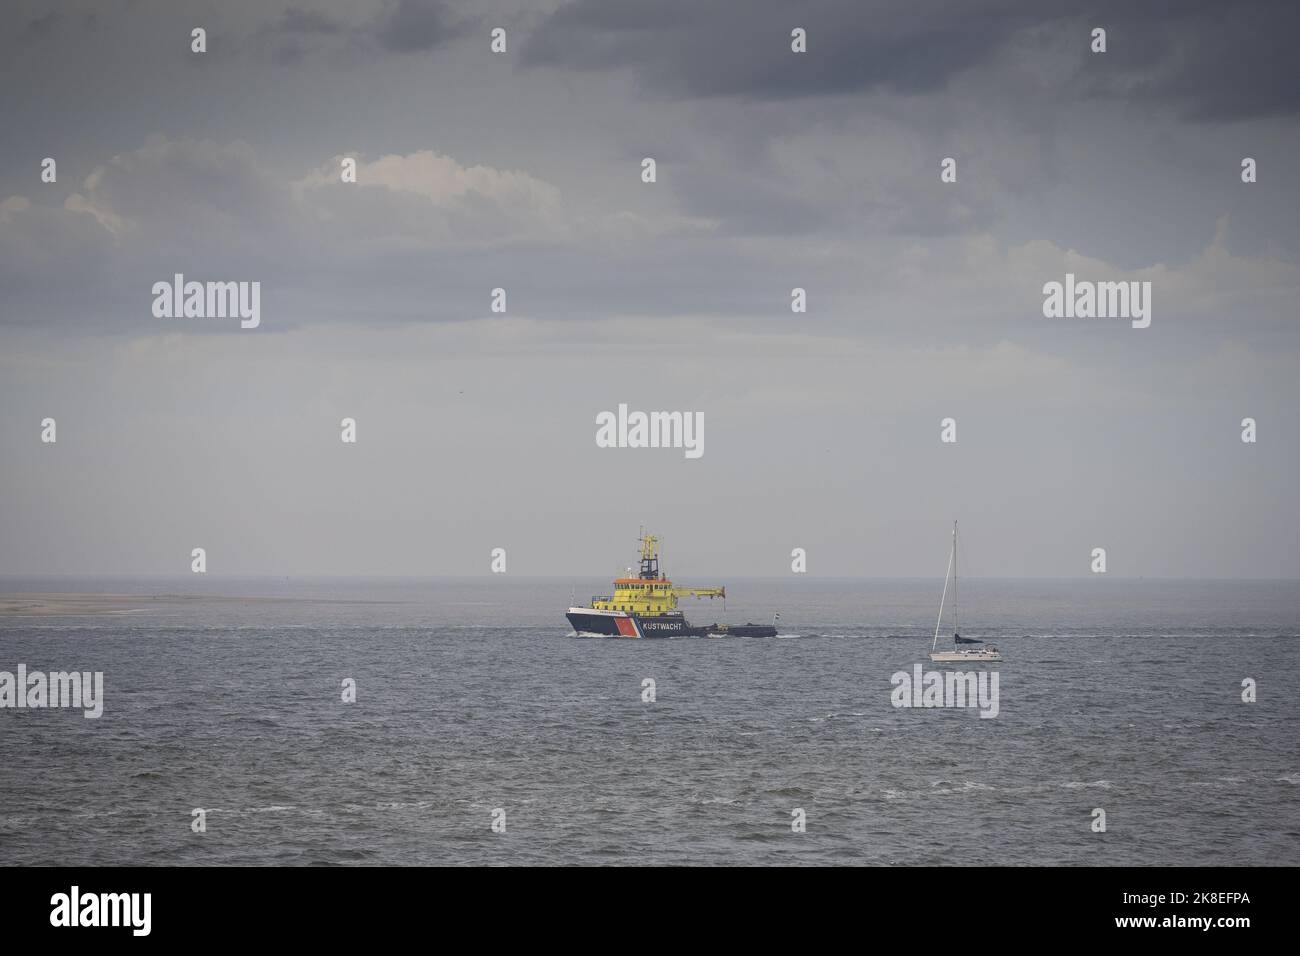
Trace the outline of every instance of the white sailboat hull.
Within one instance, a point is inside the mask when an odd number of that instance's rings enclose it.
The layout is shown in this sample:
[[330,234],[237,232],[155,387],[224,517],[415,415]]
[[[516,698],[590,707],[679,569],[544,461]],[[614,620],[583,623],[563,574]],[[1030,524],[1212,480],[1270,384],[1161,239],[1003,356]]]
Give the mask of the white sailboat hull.
[[999,652],[985,649],[977,650],[960,650],[940,652],[934,652],[929,655],[931,662],[940,663],[1001,662],[1002,658]]

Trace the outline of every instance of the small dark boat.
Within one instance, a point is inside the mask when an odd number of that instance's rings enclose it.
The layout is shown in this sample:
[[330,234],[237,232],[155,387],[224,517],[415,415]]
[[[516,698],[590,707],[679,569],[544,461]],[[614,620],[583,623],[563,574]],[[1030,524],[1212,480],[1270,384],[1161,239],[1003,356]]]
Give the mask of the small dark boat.
[[692,627],[692,636],[706,636],[710,635],[748,637],[774,637],[778,634],[776,627],[771,625],[759,625],[752,623],[741,625],[715,624],[705,627]]

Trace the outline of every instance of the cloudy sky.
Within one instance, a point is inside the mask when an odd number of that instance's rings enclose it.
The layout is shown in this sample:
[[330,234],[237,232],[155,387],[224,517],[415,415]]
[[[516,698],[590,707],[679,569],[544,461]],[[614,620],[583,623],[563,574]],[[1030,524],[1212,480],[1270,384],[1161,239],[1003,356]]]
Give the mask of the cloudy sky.
[[[960,517],[974,575],[1087,576],[1093,547],[1106,547],[1111,576],[1300,578],[1297,294],[1300,290],[1300,72],[1292,47],[1300,21],[1294,2],[918,2],[377,0],[216,3],[19,1],[5,4],[0,42],[0,574],[186,574],[192,547],[206,547],[212,574],[480,574],[505,546],[511,574],[601,574],[627,565],[640,524],[663,536],[674,575],[789,574],[791,548],[805,547],[811,575],[940,576],[951,519]],[[179,272],[191,279],[261,282],[261,327],[242,331],[237,320],[154,318],[151,287]],[[1070,272],[1090,281],[1151,281],[1152,321],[1044,318],[1042,286]],[[706,451],[596,448],[595,416],[618,406],[703,413]],[[341,418],[358,420],[357,444],[340,442]],[[957,419],[957,444],[939,442],[943,417]],[[358,182],[341,183],[341,157],[356,158]],[[790,311],[791,288],[807,289],[808,313]],[[1242,418],[1258,420],[1258,443],[1241,442]],[[944,157],[957,159],[957,183],[939,181]],[[39,440],[44,417],[57,420],[57,444]],[[1090,52],[1092,28],[1106,28],[1107,52]],[[192,28],[207,30],[207,53],[191,52]],[[1258,182],[1242,183],[1242,158],[1257,160]],[[489,309],[495,287],[507,289],[507,314]],[[656,159],[657,183],[641,182],[642,158]],[[807,53],[790,51],[793,28],[807,30]],[[57,182],[41,182],[44,158],[56,159]],[[506,53],[489,49],[496,27],[506,29]]]

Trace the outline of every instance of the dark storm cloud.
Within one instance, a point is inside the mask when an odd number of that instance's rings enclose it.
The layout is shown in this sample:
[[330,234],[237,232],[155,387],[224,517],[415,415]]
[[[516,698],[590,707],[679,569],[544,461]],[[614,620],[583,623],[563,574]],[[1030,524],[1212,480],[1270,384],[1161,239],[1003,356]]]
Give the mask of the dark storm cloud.
[[387,51],[400,53],[428,51],[462,33],[462,28],[452,21],[444,4],[435,0],[400,0],[384,12],[373,29],[374,37],[381,47]]
[[290,7],[253,42],[253,49],[266,50],[273,61],[283,65],[296,64],[326,41],[347,34],[345,25],[320,12]]
[[259,26],[249,38],[250,49],[283,65],[296,64],[310,55],[345,47],[355,51],[377,51],[382,54],[404,54],[428,52],[462,36],[469,25],[440,0],[388,0],[373,14],[360,21],[349,22],[317,10],[289,7],[276,18]]
[[1185,119],[1196,121],[1228,121],[1300,114],[1300,59],[1295,56],[1294,41],[1300,29],[1300,5],[1291,1],[1259,0],[1255,2],[1170,4],[1151,9],[1142,6],[1118,7],[1112,16],[1109,73],[1093,75],[1093,90],[1100,95],[1132,100],[1172,104]]
[[[648,86],[673,96],[737,96],[778,99],[850,93],[879,88],[906,93],[923,93],[941,89],[952,76],[987,60],[1013,29],[1032,21],[1025,7],[921,3],[873,14],[871,7],[851,0],[822,0],[797,9],[779,0],[757,0],[738,9],[734,4],[685,0],[649,5],[626,0],[578,0],[559,9],[540,26],[524,47],[524,63],[587,69],[630,67],[639,71]],[[806,28],[813,55],[796,57],[789,54],[792,28]]]
[[[906,4],[825,0],[795,7],[780,0],[755,0],[738,9],[734,4],[680,0],[651,5],[629,0],[575,0],[545,19],[523,47],[523,64],[588,70],[633,69],[648,92],[675,98],[727,96],[777,100],[881,91],[905,94],[937,93],[967,71],[998,71],[1000,55],[1015,43],[1031,43],[1064,34],[1075,36],[1080,50],[1086,50],[1092,27],[1108,29],[1107,58],[1090,61],[1063,91],[1065,96],[1115,96],[1175,109],[1188,120],[1221,120],[1300,112],[1300,69],[1291,47],[1300,24],[1300,7],[1291,0],[1260,0],[1236,4],[1198,0],[1136,4],[1125,2],[976,4],[946,0]],[[807,30],[809,54],[797,57],[789,53],[790,31],[797,26]],[[1062,62],[1058,69],[1074,71],[1074,63]]]

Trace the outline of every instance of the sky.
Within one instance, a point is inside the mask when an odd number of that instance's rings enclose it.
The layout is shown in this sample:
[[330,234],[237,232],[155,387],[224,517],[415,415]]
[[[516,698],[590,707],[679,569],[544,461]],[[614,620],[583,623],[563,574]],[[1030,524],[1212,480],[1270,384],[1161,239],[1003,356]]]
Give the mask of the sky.
[[[508,575],[605,575],[630,565],[642,525],[664,539],[665,568],[677,578],[791,574],[792,549],[804,548],[810,576],[942,576],[953,519],[961,520],[964,570],[976,576],[1089,577],[1097,547],[1114,577],[1300,577],[1297,294],[1300,290],[1300,64],[1292,51],[1300,10],[1293,2],[714,2],[353,0],[349,2],[17,2],[0,13],[0,575],[185,575],[199,546],[213,575],[487,575],[493,548],[506,548]],[[596,416],[619,406],[703,415],[705,451],[597,447]],[[1085,281],[1151,283],[1151,320],[1045,317],[1043,286],[1070,273]],[[260,321],[155,317],[153,283],[187,280],[260,282]],[[357,420],[355,444],[340,441],[342,418]],[[807,312],[791,311],[793,288],[806,289]],[[941,442],[942,419],[956,420],[956,442]],[[193,28],[206,30],[206,53],[191,50]],[[806,30],[806,53],[791,51],[793,29]],[[956,159],[956,182],[941,181],[943,159]],[[342,182],[342,159],[356,160],[356,182]],[[56,442],[42,442],[43,419],[56,420]],[[1245,157],[1256,160],[1256,182],[1241,181]],[[1094,28],[1106,30],[1106,52],[1092,52]]]

